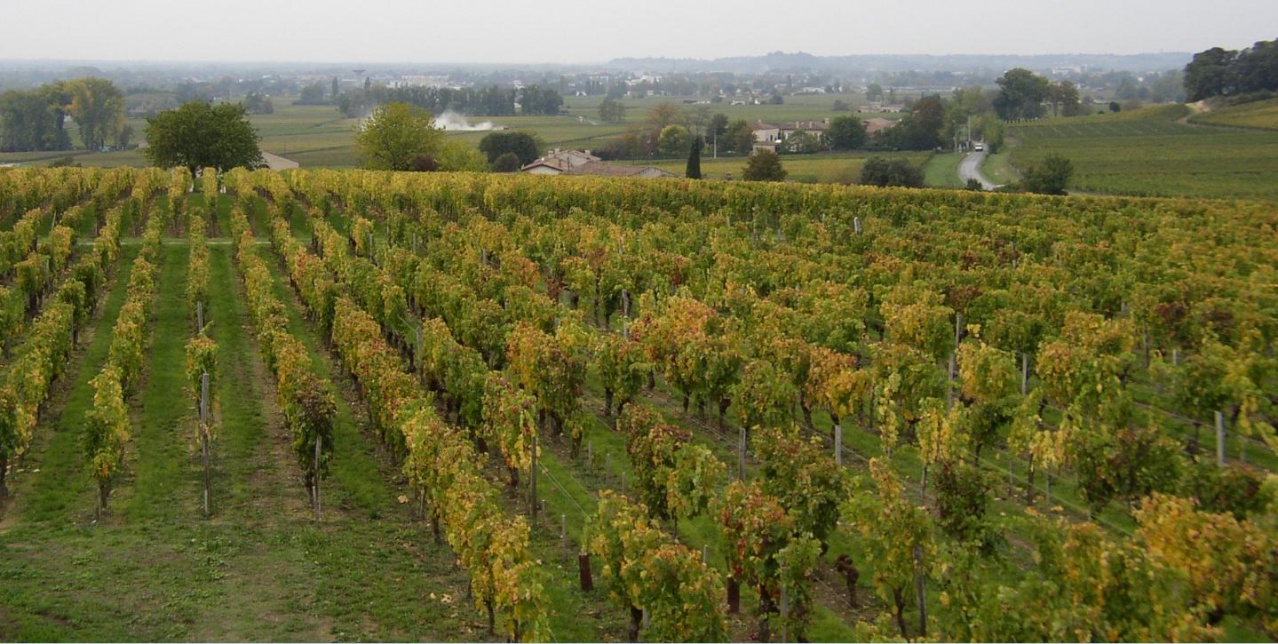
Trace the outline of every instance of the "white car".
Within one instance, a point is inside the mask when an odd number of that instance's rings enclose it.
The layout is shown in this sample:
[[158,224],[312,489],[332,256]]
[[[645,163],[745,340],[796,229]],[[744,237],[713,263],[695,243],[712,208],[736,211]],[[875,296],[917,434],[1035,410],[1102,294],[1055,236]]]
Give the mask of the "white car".
[[984,151],[984,144],[980,142],[978,142],[973,144],[973,151],[979,152]]

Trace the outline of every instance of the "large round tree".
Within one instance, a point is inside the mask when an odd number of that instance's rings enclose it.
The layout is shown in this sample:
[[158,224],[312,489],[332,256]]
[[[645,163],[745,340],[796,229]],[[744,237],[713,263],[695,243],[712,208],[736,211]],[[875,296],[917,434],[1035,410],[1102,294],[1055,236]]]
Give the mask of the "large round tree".
[[395,102],[378,107],[359,127],[355,140],[364,167],[377,170],[409,171],[421,166],[424,159],[436,160],[443,141],[443,131],[434,127],[434,118],[428,110],[405,103]]
[[750,155],[743,173],[743,178],[748,181],[784,181],[787,173],[782,166],[780,158],[776,153],[769,150],[759,150]]
[[837,116],[831,120],[830,125],[826,133],[826,139],[831,149],[839,151],[853,150],[863,147],[867,138],[865,127],[859,118],[853,115]]
[[262,156],[258,146],[259,136],[247,118],[245,108],[239,104],[224,104],[212,105],[199,101],[184,104],[176,109],[165,111],[147,119],[145,155],[152,164],[162,167],[185,166],[194,174],[198,168],[211,167],[223,172],[234,167],[256,167],[262,163]]

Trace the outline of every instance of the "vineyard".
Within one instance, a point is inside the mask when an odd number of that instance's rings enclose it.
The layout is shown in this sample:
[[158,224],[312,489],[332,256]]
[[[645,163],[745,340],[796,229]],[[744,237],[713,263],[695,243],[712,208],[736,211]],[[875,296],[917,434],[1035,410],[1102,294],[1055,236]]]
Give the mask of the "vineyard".
[[1010,151],[1012,163],[1020,169],[1041,162],[1048,155],[1061,154],[1073,161],[1075,171],[1070,190],[1090,193],[1152,196],[1262,199],[1272,201],[1278,198],[1272,179],[1278,163],[1269,151],[1278,141],[1278,133],[1202,126],[1182,122],[1189,110],[1183,105],[1168,105],[1112,114],[1045,120],[1009,126],[1007,136],[1017,141]]
[[1201,640],[1278,638],[1278,210],[1268,203],[1129,198],[1084,198],[771,184],[330,171],[189,173],[121,168],[0,171],[0,640],[479,640],[508,641]]
[[1217,125],[1233,127],[1242,127],[1272,130],[1278,129],[1278,99],[1269,99],[1233,106],[1228,106],[1197,114],[1190,118],[1191,122],[1212,125]]

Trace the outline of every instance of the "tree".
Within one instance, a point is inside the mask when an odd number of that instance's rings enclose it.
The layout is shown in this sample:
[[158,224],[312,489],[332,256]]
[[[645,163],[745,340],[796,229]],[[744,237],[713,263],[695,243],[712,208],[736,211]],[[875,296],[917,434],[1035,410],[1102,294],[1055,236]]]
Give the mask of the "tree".
[[534,134],[526,132],[514,132],[507,131],[489,133],[479,142],[479,150],[487,156],[488,164],[495,164],[498,158],[507,153],[512,153],[518,158],[519,166],[527,165],[538,158],[543,145],[539,138]]
[[701,152],[704,145],[703,139],[699,137],[693,140],[686,168],[686,177],[690,179],[702,179],[700,158]]
[[1255,43],[1252,48],[1242,50],[1232,68],[1240,93],[1248,93],[1278,90],[1278,38],[1273,41],[1263,41]]
[[668,125],[661,130],[657,140],[658,151],[665,156],[674,156],[681,155],[687,148],[691,139],[691,135],[687,129],[680,125]]
[[492,171],[500,173],[507,173],[518,172],[523,165],[517,155],[512,152],[504,152],[491,163]]
[[323,84],[319,82],[315,82],[302,87],[299,99],[294,103],[298,105],[321,105],[326,104],[325,95],[325,88]]
[[1047,99],[1050,83],[1047,78],[1036,75],[1027,69],[1016,68],[1007,72],[996,81],[1000,87],[1000,91],[994,102],[994,107],[1000,117],[1005,120],[1033,119],[1043,115],[1042,103]]
[[1049,86],[1048,99],[1052,106],[1053,116],[1076,116],[1080,114],[1082,108],[1077,87],[1071,81],[1060,81]]
[[752,150],[755,138],[748,122],[744,119],[739,119],[729,124],[719,143],[720,147],[726,152],[733,152],[741,154],[746,154]]
[[922,98],[914,104],[910,113],[899,121],[896,125],[880,135],[880,142],[884,145],[903,150],[932,150],[941,144],[940,133],[945,124],[945,106],[939,96],[934,95]]
[[680,115],[680,109],[672,103],[668,102],[662,102],[650,109],[645,116],[645,125],[648,130],[659,133],[668,126],[676,123]]
[[706,131],[706,136],[710,138],[721,137],[725,135],[728,129],[729,124],[729,120],[726,114],[722,113],[715,113],[710,119]]
[[247,119],[244,106],[237,104],[222,104],[215,106],[202,102],[189,102],[176,109],[163,112],[148,118],[145,135],[148,144],[145,153],[150,163],[162,167],[184,166],[193,174],[201,167],[217,168],[220,172],[236,167],[255,167],[263,162],[258,145],[259,135]]
[[[458,140],[447,140],[441,145],[437,154],[434,158],[437,170],[445,172],[483,172],[489,170],[489,165],[484,154],[464,141]],[[418,157],[416,161],[420,161],[431,157]],[[424,168],[414,167],[414,170],[428,170]]]
[[0,151],[9,152],[67,150],[71,148],[70,138],[63,126],[72,100],[69,82],[55,82],[28,91],[10,90],[0,96]]
[[366,168],[383,170],[404,171],[412,169],[414,158],[436,156],[440,149],[444,135],[443,131],[434,127],[434,119],[429,111],[404,103],[391,103],[377,108],[360,126],[355,137],[355,143]]
[[1215,47],[1196,54],[1184,70],[1184,84],[1188,101],[1194,102],[1215,96],[1231,94],[1235,86],[1231,68],[1238,55],[1238,51],[1226,50],[1219,47]]
[[1225,96],[1278,90],[1278,39],[1271,41],[1259,41],[1250,48],[1239,51],[1227,50],[1217,47],[1196,54],[1184,70],[1184,87],[1190,102],[1218,96]]
[[923,173],[921,169],[900,158],[890,160],[885,157],[876,156],[867,160],[862,168],[859,183],[866,185],[872,185],[882,187],[896,186],[903,187],[923,187]]
[[248,114],[270,114],[274,112],[273,104],[270,98],[265,93],[259,92],[249,92],[246,96],[244,102],[245,108]]
[[611,97],[606,97],[599,106],[598,113],[601,120],[606,123],[614,124],[623,122],[625,115],[625,105],[619,101]]
[[115,137],[117,147],[122,148],[127,148],[129,145],[135,132],[133,126],[126,124],[120,128]]
[[72,82],[71,87],[72,100],[70,110],[80,131],[82,142],[86,149],[94,151],[102,149],[109,139],[113,138],[124,125],[124,102],[122,92],[108,80],[101,78],[85,78]]
[[522,114],[526,116],[551,115],[557,115],[563,104],[563,100],[559,93],[553,88],[542,88],[535,84],[521,88],[519,100]]
[[837,116],[831,120],[829,128],[826,133],[826,139],[831,149],[836,150],[853,150],[863,147],[867,137],[864,125],[859,118],[853,115]]
[[774,152],[767,150],[761,150],[751,155],[743,172],[743,178],[748,181],[784,181],[787,173],[782,166],[779,156]]
[[697,107],[683,110],[681,114],[680,123],[689,131],[692,136],[697,137],[708,134],[708,130],[712,117],[709,108],[704,106]]
[[882,101],[884,96],[884,90],[881,84],[877,83],[870,83],[866,89],[866,100],[872,102]]
[[1057,154],[1047,156],[1041,165],[1032,165],[1025,171],[1022,186],[1026,191],[1040,194],[1059,195],[1065,194],[1065,189],[1073,172],[1072,163],[1066,158]]
[[929,134],[939,138],[939,133],[944,126],[945,107],[941,98],[937,95],[931,95],[920,98],[913,106],[911,113],[915,118],[919,128]]

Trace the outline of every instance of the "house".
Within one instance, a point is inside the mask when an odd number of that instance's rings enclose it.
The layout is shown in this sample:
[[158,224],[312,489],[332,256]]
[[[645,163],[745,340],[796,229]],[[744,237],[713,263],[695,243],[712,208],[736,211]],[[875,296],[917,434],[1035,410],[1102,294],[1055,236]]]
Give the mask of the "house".
[[521,171],[533,174],[549,174],[556,175],[561,174],[571,169],[588,163],[602,161],[599,157],[592,155],[589,150],[582,151],[572,150],[562,151],[556,148],[554,151],[522,167]]
[[782,140],[780,126],[768,124],[760,120],[750,126],[754,136],[756,143],[775,143]]
[[800,132],[809,134],[821,141],[829,127],[829,119],[817,121],[802,121],[777,125],[773,125],[758,121],[751,127],[756,141],[752,147],[752,153],[761,150],[776,152],[778,145],[794,134]]
[[589,150],[583,151],[572,150],[562,151],[557,149],[550,154],[524,166],[520,170],[529,174],[550,175],[588,175],[645,178],[673,177],[674,175],[654,167],[605,163],[598,157],[591,155]]
[[586,175],[640,178],[667,178],[676,176],[668,172],[652,166],[639,166],[607,163],[600,161],[593,161],[569,169],[561,174],[574,176]]
[[804,121],[785,124],[780,127],[781,140],[784,140],[796,132],[804,132],[812,135],[821,140],[829,128],[829,119],[824,119],[819,121]]

